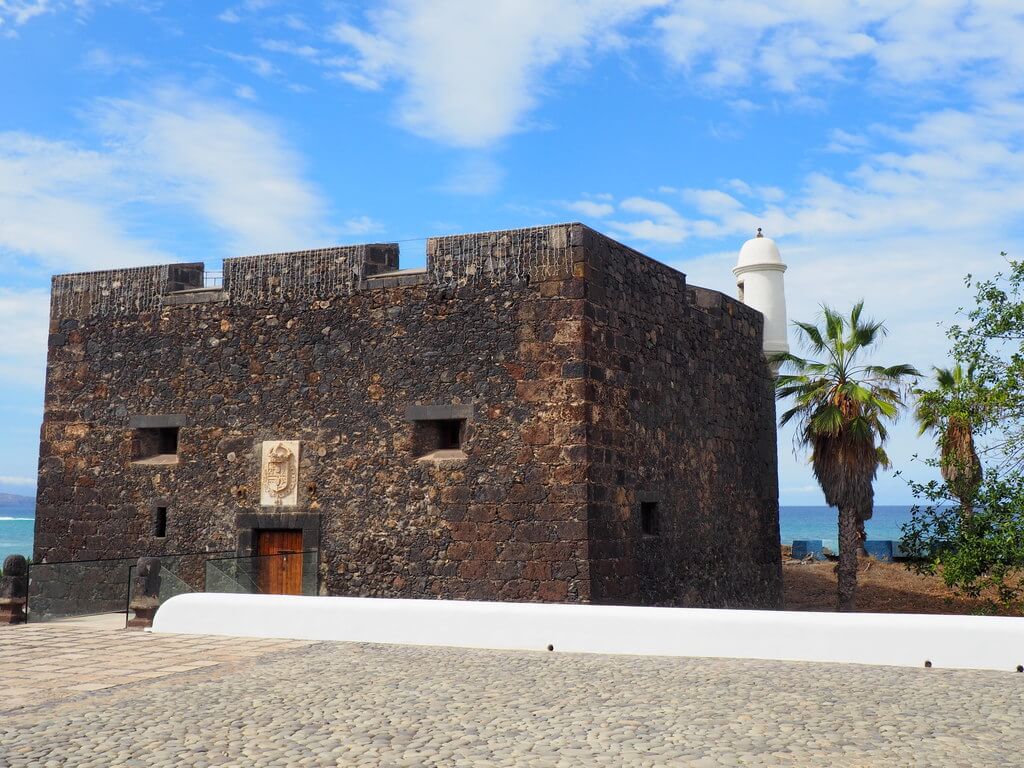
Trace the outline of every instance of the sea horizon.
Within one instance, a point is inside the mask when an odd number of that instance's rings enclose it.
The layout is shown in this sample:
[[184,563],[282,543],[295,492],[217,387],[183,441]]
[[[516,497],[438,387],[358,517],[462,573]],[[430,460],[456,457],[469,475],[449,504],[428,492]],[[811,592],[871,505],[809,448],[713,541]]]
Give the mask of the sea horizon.
[[[804,539],[821,539],[824,547],[838,551],[838,532],[837,509],[823,505],[781,505],[780,510],[780,537],[782,545],[791,545],[793,540]],[[6,504],[0,507],[0,560],[11,554],[22,554],[31,559],[33,542],[35,501],[25,503]],[[902,534],[901,526],[910,521],[910,511],[913,505],[879,505],[875,507],[873,517],[866,523],[867,539],[899,540]]]

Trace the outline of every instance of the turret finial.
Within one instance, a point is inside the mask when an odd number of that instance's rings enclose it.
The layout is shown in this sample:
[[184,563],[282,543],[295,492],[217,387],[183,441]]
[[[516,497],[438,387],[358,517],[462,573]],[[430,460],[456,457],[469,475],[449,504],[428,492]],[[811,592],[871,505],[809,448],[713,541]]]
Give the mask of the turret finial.
[[756,236],[757,238],[761,238],[763,237],[762,228],[758,226]]

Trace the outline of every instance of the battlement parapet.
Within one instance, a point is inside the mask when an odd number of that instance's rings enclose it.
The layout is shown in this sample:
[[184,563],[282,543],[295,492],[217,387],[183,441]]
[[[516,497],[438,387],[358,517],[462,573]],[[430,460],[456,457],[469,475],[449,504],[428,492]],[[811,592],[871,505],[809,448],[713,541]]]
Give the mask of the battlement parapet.
[[525,280],[540,281],[565,278],[573,275],[573,263],[582,260],[584,226],[577,223],[571,223],[528,228],[428,238],[426,246],[427,272],[435,284],[446,286],[470,285],[484,283],[495,284]]
[[582,259],[584,225],[574,223],[429,238],[426,242],[426,267],[418,271],[401,270],[398,243],[364,244],[229,258],[224,260],[221,285],[207,285],[203,262],[195,262],[57,275],[52,280],[51,312],[54,319],[97,316],[123,316],[157,310],[164,306],[224,301],[237,305],[326,300],[367,289],[426,284],[445,288],[562,279],[573,275],[573,264]]
[[316,301],[351,294],[364,287],[365,279],[377,273],[397,270],[399,265],[399,247],[397,243],[385,244],[368,244],[224,259],[223,288],[232,304],[246,305],[282,301]]
[[203,287],[204,265],[201,261],[78,273],[55,275],[51,282],[51,319],[104,315],[109,316],[121,316],[159,309],[162,297],[175,292]]

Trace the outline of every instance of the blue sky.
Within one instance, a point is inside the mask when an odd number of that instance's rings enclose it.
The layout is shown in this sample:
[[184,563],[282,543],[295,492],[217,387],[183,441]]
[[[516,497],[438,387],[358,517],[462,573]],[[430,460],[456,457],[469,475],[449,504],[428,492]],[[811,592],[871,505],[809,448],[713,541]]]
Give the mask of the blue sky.
[[[812,320],[822,301],[844,307],[860,297],[892,332],[879,353],[880,362],[909,361],[924,369],[947,360],[942,326],[967,299],[963,273],[990,274],[1001,267],[1000,250],[1020,257],[1024,209],[1024,11],[1017,0],[829,0],[488,0],[383,0],[377,3],[246,0],[238,3],[74,0],[0,0],[0,317],[6,329],[0,348],[0,491],[32,493],[41,416],[49,274],[199,258],[214,268],[224,256],[580,220],[686,272],[690,282],[733,293],[732,267],[739,247],[758,225],[778,241],[786,262],[790,317]],[[793,454],[790,433],[779,435],[783,504],[822,503],[804,456]],[[928,472],[911,457],[933,450],[905,419],[895,430],[889,452],[897,467],[921,478]],[[876,486],[879,503],[908,502],[906,484],[884,472]],[[422,263],[422,245],[414,240],[403,245],[403,266]]]

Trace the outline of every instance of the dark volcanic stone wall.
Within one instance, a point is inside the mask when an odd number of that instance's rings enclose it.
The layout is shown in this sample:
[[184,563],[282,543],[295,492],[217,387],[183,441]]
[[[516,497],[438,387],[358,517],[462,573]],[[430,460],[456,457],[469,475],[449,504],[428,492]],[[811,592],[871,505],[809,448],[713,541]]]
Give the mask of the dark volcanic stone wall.
[[[762,352],[762,315],[717,292],[687,286],[684,274],[589,230],[585,239],[587,298],[587,375],[592,388],[593,403],[588,445],[590,454],[589,517],[592,598],[595,602],[781,608],[781,586],[774,389]],[[658,534],[643,534],[639,510],[642,501],[658,504]]]
[[[467,263],[501,245],[500,236],[477,235],[431,242],[432,252],[465,254],[447,261],[451,279],[439,285],[423,274],[406,278],[350,279],[358,253],[308,251],[297,268],[287,254],[228,261],[223,292],[180,294],[152,311],[52,317],[45,418],[41,443],[36,552],[49,561],[248,548],[245,528],[278,526],[306,528],[305,545],[320,548],[322,589],[333,594],[587,601],[590,585],[586,556],[586,496],[582,458],[585,435],[582,382],[562,378],[564,363],[582,358],[582,280],[572,277],[571,261],[553,275],[549,264],[529,264],[499,280]],[[472,404],[462,461],[416,461],[408,406]],[[260,442],[269,439],[301,440],[299,500],[295,509],[260,509]],[[183,415],[178,465],[133,464],[129,423],[135,415]],[[156,505],[169,507],[166,539],[153,537],[152,516]],[[567,227],[551,229],[559,254],[571,259]],[[397,265],[397,246],[393,258],[369,259],[385,267]]]
[[[398,266],[397,245],[369,245],[227,260],[222,290],[202,290],[202,264],[55,277],[34,550],[50,562],[204,551],[251,552],[253,528],[302,528],[304,546],[320,550],[319,590],[344,595],[766,606],[779,604],[779,572],[774,414],[770,380],[760,350],[760,315],[728,299],[686,286],[684,276],[577,224],[431,239],[425,271],[388,274]],[[259,506],[260,442],[273,439],[302,441],[297,507],[279,509]],[[467,414],[463,459],[421,460],[414,415],[437,406]],[[132,462],[132,427],[142,416],[180,423],[178,464]],[[659,501],[662,532],[655,538],[640,534],[636,506],[643,500]],[[156,507],[168,507],[167,537],[153,536]],[[201,566],[185,575],[201,587]]]

